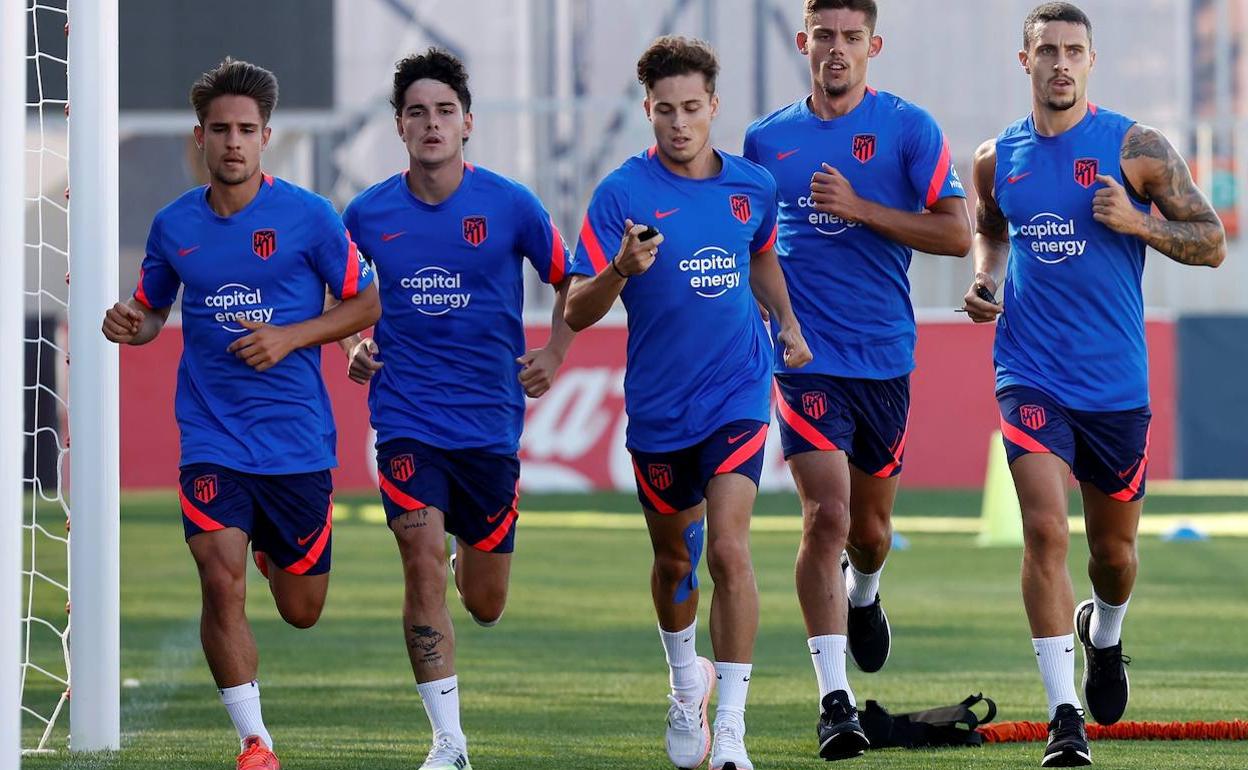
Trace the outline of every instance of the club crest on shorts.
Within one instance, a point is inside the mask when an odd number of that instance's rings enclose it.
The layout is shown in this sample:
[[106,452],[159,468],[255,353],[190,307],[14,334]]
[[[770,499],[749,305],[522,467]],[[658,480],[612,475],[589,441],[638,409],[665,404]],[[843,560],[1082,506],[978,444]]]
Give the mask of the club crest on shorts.
[[865,164],[873,158],[876,152],[877,140],[875,134],[858,134],[853,137],[851,150],[853,157],[861,163]]
[[207,504],[214,500],[218,493],[218,483],[216,474],[211,474],[198,477],[193,481],[193,494],[196,499],[203,504]]
[[263,229],[255,230],[252,235],[252,244],[253,252],[259,257],[266,260],[274,254],[277,249],[276,234],[276,229],[267,228]]
[[487,239],[487,220],[485,216],[469,216],[462,219],[462,228],[463,238],[475,247],[479,245]]
[[731,211],[734,217],[743,224],[748,224],[752,214],[749,196],[745,194],[732,194],[729,199]]
[[806,392],[802,396],[802,409],[805,414],[811,418],[817,420],[821,419],[827,412],[828,404],[827,397],[825,393],[821,391]]
[[1097,175],[1099,171],[1099,161],[1095,158],[1083,158],[1074,160],[1074,180],[1083,187],[1088,188],[1095,183]]
[[414,474],[415,467],[414,462],[414,458],[412,454],[404,454],[392,458],[390,462],[390,469],[392,477],[397,481],[404,482],[410,479]]
[[648,475],[651,485],[661,492],[669,488],[673,482],[672,467],[668,464],[650,464],[648,467]]
[[1019,416],[1023,425],[1033,430],[1038,430],[1044,427],[1047,422],[1047,418],[1045,410],[1042,406],[1034,405],[1024,405],[1019,407]]

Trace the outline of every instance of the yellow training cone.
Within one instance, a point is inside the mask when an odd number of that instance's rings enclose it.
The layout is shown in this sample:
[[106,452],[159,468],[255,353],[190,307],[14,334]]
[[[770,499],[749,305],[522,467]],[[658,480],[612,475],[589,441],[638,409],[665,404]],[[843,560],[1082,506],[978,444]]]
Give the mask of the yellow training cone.
[[1022,546],[1023,534],[1020,505],[1010,471],[1001,433],[993,432],[990,442],[987,471],[984,486],[981,514],[981,524],[977,542],[981,546]]

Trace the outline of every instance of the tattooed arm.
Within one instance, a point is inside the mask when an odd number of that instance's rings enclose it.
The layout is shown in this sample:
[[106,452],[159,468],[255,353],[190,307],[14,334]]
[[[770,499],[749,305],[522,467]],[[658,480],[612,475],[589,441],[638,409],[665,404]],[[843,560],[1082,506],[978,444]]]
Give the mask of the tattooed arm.
[[1226,241],[1223,225],[1207,199],[1194,184],[1185,161],[1158,130],[1137,124],[1127,132],[1121,152],[1122,172],[1135,188],[1157,205],[1165,221],[1138,211],[1131,206],[1126,190],[1113,177],[1097,176],[1107,187],[1097,191],[1093,205],[1093,218],[1118,232],[1137,236],[1161,253],[1182,264],[1218,266],[1226,256]]
[[973,180],[977,195],[975,231],[972,246],[972,252],[975,274],[974,279],[964,298],[964,308],[975,323],[993,322],[1002,311],[1001,303],[988,302],[979,295],[981,288],[995,296],[1003,280],[1009,254],[1008,227],[1007,220],[995,200],[996,144],[995,139],[989,139],[976,150],[973,163]]

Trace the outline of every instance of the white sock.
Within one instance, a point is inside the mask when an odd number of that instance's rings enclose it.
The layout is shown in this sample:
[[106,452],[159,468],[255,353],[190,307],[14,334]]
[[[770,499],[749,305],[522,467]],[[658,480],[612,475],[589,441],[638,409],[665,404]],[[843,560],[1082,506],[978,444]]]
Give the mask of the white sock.
[[1070,704],[1082,709],[1074,684],[1075,657],[1074,652],[1075,643],[1073,633],[1062,636],[1032,639],[1034,649],[1048,700],[1049,719],[1052,720],[1059,705]]
[[752,664],[715,661],[714,665],[718,680],[719,692],[715,721],[717,726],[721,718],[736,718],[743,721],[752,668]]
[[1105,603],[1094,593],[1093,597],[1094,607],[1089,628],[1089,640],[1094,648],[1101,649],[1113,646],[1119,643],[1121,639],[1121,629],[1130,597],[1120,605],[1113,605]]
[[262,716],[259,685],[257,680],[252,682],[218,690],[221,699],[238,733],[240,742],[253,735],[259,736],[269,748],[273,748],[272,738],[264,724]]
[[701,692],[703,684],[701,671],[697,663],[696,644],[696,623],[696,619],[684,630],[673,632],[666,631],[659,626],[659,632],[669,668],[669,680],[673,694],[683,700],[691,700]]
[[849,699],[849,705],[856,706],[856,700],[847,678],[846,669],[846,653],[847,637],[843,635],[823,635],[808,638],[808,647],[815,670],[819,689],[820,707],[826,694],[839,690],[845,691]]
[[440,736],[448,736],[462,746],[466,746],[466,740],[462,730],[460,721],[459,694],[456,674],[442,679],[416,684],[431,726],[435,740]]
[[854,607],[864,607],[873,604],[879,589],[880,577],[883,565],[875,572],[869,574],[860,572],[850,561],[846,575],[846,588],[850,605]]

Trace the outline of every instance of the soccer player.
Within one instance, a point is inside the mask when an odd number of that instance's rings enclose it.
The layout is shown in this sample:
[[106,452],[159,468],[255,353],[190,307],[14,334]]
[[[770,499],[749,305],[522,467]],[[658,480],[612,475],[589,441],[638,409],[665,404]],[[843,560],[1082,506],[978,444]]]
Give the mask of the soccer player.
[[[492,627],[504,612],[516,532],[519,470],[518,451],[527,395],[536,398],[548,390],[574,336],[563,319],[568,254],[562,238],[537,197],[518,182],[464,161],[464,148],[473,128],[468,75],[462,63],[448,52],[433,48],[400,61],[394,74],[392,99],[397,131],[409,155],[408,169],[364,190],[347,208],[342,218],[378,271],[384,312],[374,339],[347,340],[352,378],[370,384],[371,421],[377,433],[378,478],[387,519],[397,541],[405,578],[404,636],[419,693],[432,727],[433,743],[422,770],[467,770],[467,742],[461,727],[454,632],[445,597],[447,578],[446,532],[454,536],[453,576],[464,605],[476,623]],[[526,258],[557,291],[550,337],[545,347],[525,353],[522,269]]]
[[744,154],[774,174],[780,202],[777,253],[815,361],[800,373],[776,356],[776,396],[782,444],[802,502],[803,530],[796,563],[796,585],[819,689],[818,754],[829,761],[859,755],[868,743],[856,717],[856,700],[846,675],[846,647],[862,672],[877,672],[888,658],[892,636],[879,596],[880,577],[892,540],[891,515],[905,448],[916,330],[907,274],[913,250],[962,257],[970,249],[971,233],[964,190],[953,168],[947,142],[933,118],[917,105],[867,86],[868,62],[880,53],[884,41],[875,33],[877,10],[875,0],[805,0],[804,28],[796,34],[797,49],[810,60],[811,94],[756,121],[746,132]]
[[[102,331],[111,342],[144,345],[159,335],[181,286],[184,352],[179,366],[175,410],[181,436],[180,497],[186,541],[198,568],[202,591],[201,640],[207,662],[241,741],[237,770],[278,770],[279,764],[261,714],[257,649],[245,612],[247,549],[249,540],[283,620],[298,628],[310,628],[319,618],[327,592],[331,552],[331,468],[335,466],[335,426],[320,369],[320,346],[372,325],[381,311],[373,276],[328,200],[261,171],[261,155],[270,138],[269,119],[277,101],[278,85],[272,73],[255,65],[228,59],[196,81],[189,94],[199,122],[193,132],[210,175],[209,185],[190,190],[160,211],[152,225],[134,296],[106,311]],[[326,287],[341,303],[324,312]]]
[[[636,73],[646,92],[644,104],[657,144],[616,168],[595,190],[580,234],[565,317],[575,330],[599,321],[619,296],[627,312],[628,332],[625,396],[628,419],[627,443],[654,552],[651,587],[672,685],[665,748],[676,767],[695,768],[710,754],[711,770],[753,770],[744,745],[744,714],[758,619],[758,598],[748,544],[749,522],[760,474],[769,413],[770,347],[756,301],[768,310],[778,326],[779,354],[794,368],[811,360],[773,250],[776,210],[774,181],[764,168],[714,149],[708,136],[720,103],[714,87],[720,64],[708,44],[679,37],[661,37],[640,57]],[[706,554],[714,589],[709,627],[716,663],[696,656],[697,567],[703,548],[703,519],[707,522]],[[717,680],[720,691],[712,743],[707,724],[707,705]],[[621,244],[611,257],[603,248]]]
[[[1182,264],[1217,266],[1225,256],[1225,234],[1217,215],[1193,183],[1186,164],[1161,133],[1088,101],[1087,84],[1096,59],[1088,16],[1069,2],[1040,4],[1025,20],[1019,61],[1031,80],[1032,112],[980,146],[974,160],[974,180],[978,195],[973,282],[964,304],[973,321],[997,323],[994,357],[1002,430],[1023,517],[1022,593],[1049,707],[1049,739],[1042,767],[1081,766],[1091,762],[1080,698],[1074,685],[1076,634],[1084,652],[1083,702],[1096,722],[1113,725],[1124,713],[1129,691],[1120,631],[1137,572],[1136,534],[1145,491],[1150,413],[1141,281],[1147,245]],[[1071,471],[1080,483],[1090,554],[1088,569],[1094,596],[1076,607],[1068,570],[1067,478]],[[1000,302],[991,302],[1005,278]],[[1150,216],[1154,204],[1165,219]]]

